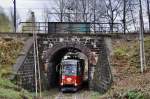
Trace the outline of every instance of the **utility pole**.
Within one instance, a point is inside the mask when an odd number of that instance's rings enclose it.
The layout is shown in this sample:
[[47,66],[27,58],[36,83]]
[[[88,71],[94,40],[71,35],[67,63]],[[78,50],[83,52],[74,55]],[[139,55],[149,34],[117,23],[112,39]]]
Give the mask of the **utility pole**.
[[144,68],[146,68],[145,65],[145,58],[144,45],[144,24],[143,20],[142,7],[141,0],[139,0],[140,6],[139,16],[140,18],[140,38],[139,36],[140,44],[140,55],[141,69],[141,73],[145,72],[144,71]]
[[32,18],[32,31],[33,35],[34,49],[34,62],[35,76],[35,84],[36,98],[38,95],[38,83],[39,85],[40,99],[42,95],[41,94],[41,77],[40,68],[39,64],[40,66],[39,61],[39,53],[38,48],[37,33],[35,31],[35,26],[36,28],[35,23],[35,17],[34,12],[31,12]]
[[16,0],[13,1],[14,5],[14,32],[16,32]]
[[38,84],[37,81],[38,83],[37,74],[37,65],[36,52],[36,40],[35,27],[35,22],[34,24],[35,20],[34,12],[31,12],[32,18],[32,31],[33,35],[34,49],[34,72],[35,76],[34,74],[35,78],[35,86],[36,98],[38,95]]

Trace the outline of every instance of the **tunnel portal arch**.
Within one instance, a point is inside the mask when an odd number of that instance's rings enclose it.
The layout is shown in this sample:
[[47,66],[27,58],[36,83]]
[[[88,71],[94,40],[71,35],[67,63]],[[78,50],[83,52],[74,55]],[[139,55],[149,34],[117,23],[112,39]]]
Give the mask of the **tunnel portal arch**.
[[74,42],[68,43],[69,42],[65,42],[61,43],[52,47],[53,48],[49,48],[44,55],[43,59],[45,60],[43,61],[51,61],[52,57],[59,51],[66,48],[67,49],[68,47],[69,50],[74,49],[75,49],[74,52],[76,50],[83,53],[84,54],[88,56],[90,56],[91,50],[91,49],[82,44]]
[[[97,56],[98,54],[98,59],[95,67],[93,72],[94,74],[93,78],[90,78],[89,83],[89,89],[97,91],[101,93],[107,92],[110,87],[111,87],[113,80],[110,66],[111,66],[109,58],[108,47],[106,41],[107,39],[103,37],[91,36],[90,37],[85,35],[84,36],[80,36],[76,37],[80,40],[74,40],[74,36],[68,35],[70,36],[62,35],[40,35],[38,42],[39,54],[41,77],[41,83],[43,90],[48,88],[48,85],[50,85],[47,78],[51,79],[53,79],[49,77],[53,77],[55,78],[55,75],[56,73],[51,73],[57,68],[54,68],[57,62],[54,62],[55,58],[57,60],[55,61],[60,61],[61,57],[68,51],[77,51],[85,54],[89,59],[90,57],[91,52],[96,52]],[[20,64],[19,65],[17,64],[16,65],[18,71],[17,76],[20,76],[19,81],[21,81],[21,85],[19,86],[23,86],[26,89],[30,90],[35,91],[35,80],[34,73],[35,75],[34,58],[34,49],[33,44],[31,44],[29,49],[26,54],[26,55],[22,57],[24,58],[21,64],[20,63],[20,58],[18,62],[16,62]],[[48,63],[49,70],[48,73],[44,71],[45,63],[49,62]],[[87,70],[91,73],[93,69],[89,70]],[[87,67],[92,67],[91,65]],[[91,77],[93,76],[89,76],[87,77]],[[50,74],[53,74],[53,76]]]
[[[90,55],[91,51],[90,48],[87,47],[87,46],[74,42],[70,42],[72,43],[65,42],[67,43],[61,43],[52,47],[53,48],[48,49],[45,54],[43,60],[44,58],[44,60],[47,65],[47,74],[48,84],[49,88],[54,87],[56,87],[58,85],[59,77],[59,71],[56,70],[60,69],[60,67],[56,67],[60,62],[64,55],[68,52],[78,52],[83,53],[86,57],[87,55],[88,60],[88,70],[90,66],[89,65],[90,65],[89,60],[91,53]],[[89,79],[89,73],[88,74],[88,81]],[[87,71],[89,72],[89,70]]]

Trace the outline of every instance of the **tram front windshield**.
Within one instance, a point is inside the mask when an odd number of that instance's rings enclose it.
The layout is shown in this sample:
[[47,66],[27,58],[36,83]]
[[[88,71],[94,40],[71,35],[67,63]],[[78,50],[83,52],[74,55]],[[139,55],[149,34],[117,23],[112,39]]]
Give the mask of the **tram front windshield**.
[[62,74],[66,76],[72,76],[77,74],[77,66],[74,64],[64,64],[63,66],[63,70]]

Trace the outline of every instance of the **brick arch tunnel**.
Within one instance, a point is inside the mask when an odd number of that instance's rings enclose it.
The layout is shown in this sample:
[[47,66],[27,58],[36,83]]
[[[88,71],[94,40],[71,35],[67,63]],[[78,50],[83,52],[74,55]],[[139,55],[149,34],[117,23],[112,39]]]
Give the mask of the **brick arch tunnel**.
[[[56,66],[60,61],[63,56],[68,52],[70,51],[75,52],[80,52],[87,56],[88,58],[90,57],[90,53],[92,52],[94,48],[92,48],[89,46],[83,43],[73,41],[67,42],[63,41],[65,42],[54,43],[54,46],[50,47],[46,47],[47,50],[45,51],[41,42],[39,49],[41,49],[39,53],[40,59],[40,67],[41,71],[42,85],[43,89],[47,89],[48,85],[53,86],[58,79],[57,73],[53,71],[56,71]],[[112,76],[110,66],[109,57],[107,49],[107,45],[104,38],[98,38],[96,42],[96,46],[99,50],[98,51],[98,60],[96,65],[94,68],[94,72],[93,69],[91,66],[87,66],[89,67],[89,72],[91,72],[87,75],[90,75],[89,83],[89,87],[92,91],[93,90],[97,91],[101,93],[105,93],[110,87],[112,83]],[[16,76],[18,80],[20,86],[24,87],[26,89],[33,91],[35,91],[35,87],[34,70],[34,60],[33,56],[34,56],[33,52],[33,48],[32,43],[29,50],[23,58],[23,62],[22,60],[20,65],[20,59],[19,57],[18,61],[14,67],[14,69],[17,74]],[[48,72],[46,71],[44,71],[45,64],[48,64]],[[91,73],[94,73],[92,79]],[[42,40],[41,40],[42,42],[44,41]],[[90,44],[90,45],[94,46],[91,44]],[[51,43],[53,42],[48,42]]]
[[[69,52],[79,52],[83,54],[88,58],[89,57],[90,53],[91,52],[89,48],[83,45],[75,43],[71,42],[73,43],[62,43],[51,48],[45,53],[45,57],[44,58],[48,67],[47,68],[47,72],[48,86],[49,88],[58,87],[59,78],[59,74],[60,66],[59,64],[64,56],[65,55]],[[88,69],[89,67],[89,62],[88,64]],[[90,59],[86,59],[88,60]],[[84,67],[85,69],[85,66]]]
[[[95,67],[88,66],[88,72],[89,70],[88,78],[89,76],[88,83],[89,89],[92,90],[97,91],[101,93],[105,93],[111,86],[112,82],[112,76],[111,71],[110,64],[108,56],[107,46],[104,39],[100,39],[98,45],[100,50],[98,55],[98,59],[97,63]],[[58,80],[55,66],[59,63],[61,59],[67,52],[72,51],[76,51],[80,52],[84,54],[85,54],[89,59],[91,51],[93,50],[85,45],[80,44],[82,43],[72,42],[62,42],[56,45],[51,48],[48,49],[44,56],[44,61],[48,63],[48,70],[49,70],[47,74],[48,81],[48,85],[50,85],[50,87],[55,86]],[[93,73],[93,75],[90,74]]]

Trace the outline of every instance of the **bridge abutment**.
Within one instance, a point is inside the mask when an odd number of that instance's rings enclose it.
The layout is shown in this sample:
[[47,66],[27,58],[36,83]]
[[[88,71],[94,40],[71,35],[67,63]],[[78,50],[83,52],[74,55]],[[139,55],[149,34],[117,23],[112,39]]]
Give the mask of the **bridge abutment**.
[[[103,93],[107,91],[111,85],[112,81],[112,77],[110,67],[108,51],[105,40],[105,38],[101,37],[94,37],[86,36],[82,37],[78,36],[70,36],[69,39],[66,35],[66,37],[62,36],[45,35],[41,35],[38,37],[38,41],[40,64],[42,82],[41,80],[43,89],[48,89],[48,85],[50,89],[51,88],[57,83],[56,80],[58,80],[57,76],[56,67],[53,66],[59,65],[58,64],[63,56],[68,52],[71,51],[78,51],[84,54],[85,54],[88,58],[91,52],[95,52],[98,56],[98,61],[96,66],[94,67],[91,66],[90,63],[88,64],[89,68],[89,89],[97,91]],[[33,46],[32,46],[26,55],[26,57],[23,62],[20,66],[19,70],[17,72],[19,76],[20,80],[20,85],[24,87],[26,89],[33,91],[35,90],[34,68],[34,63]],[[47,65],[47,69],[49,70],[45,71],[45,65]]]
[[101,49],[99,55],[98,61],[96,66],[95,69],[93,80],[93,90],[97,91],[101,93],[105,93],[110,87],[112,83],[112,76],[110,67],[109,58],[108,52],[107,50],[107,46],[104,39],[103,40],[99,40],[100,44],[99,42],[99,45]]

